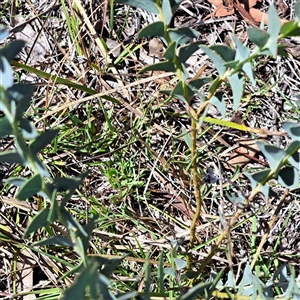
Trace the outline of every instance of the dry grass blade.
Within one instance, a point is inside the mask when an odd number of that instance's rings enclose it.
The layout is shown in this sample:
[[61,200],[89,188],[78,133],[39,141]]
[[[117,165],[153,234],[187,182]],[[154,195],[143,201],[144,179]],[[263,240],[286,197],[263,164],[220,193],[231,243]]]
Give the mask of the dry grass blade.
[[[134,86],[140,85],[145,83],[150,82],[156,79],[168,77],[174,73],[169,72],[171,73],[165,73],[147,78],[141,79],[137,81],[131,83],[125,86],[119,87],[103,92],[98,93],[84,98],[73,101],[70,103],[63,105],[61,105],[57,108],[52,109],[52,110],[41,118],[38,120],[40,121],[52,115],[52,114],[60,111],[72,106],[92,100],[96,98],[105,96],[128,89]],[[130,111],[136,116],[141,118],[145,118],[144,114],[138,109],[133,108],[132,106],[123,100],[121,99],[116,100],[118,101],[122,104]]]
[[[75,0],[76,5],[78,8],[80,13],[82,14],[84,21],[88,28],[90,32],[92,37],[95,37],[95,41],[99,49],[102,56],[105,60],[105,65],[110,68],[113,74],[118,76],[119,75],[116,69],[113,65],[111,60],[109,58],[107,52],[100,41],[100,39],[86,14],[86,13],[81,4],[80,0]],[[117,79],[117,81],[120,87],[125,94],[127,100],[129,101],[130,97],[128,92],[125,88],[122,80]]]

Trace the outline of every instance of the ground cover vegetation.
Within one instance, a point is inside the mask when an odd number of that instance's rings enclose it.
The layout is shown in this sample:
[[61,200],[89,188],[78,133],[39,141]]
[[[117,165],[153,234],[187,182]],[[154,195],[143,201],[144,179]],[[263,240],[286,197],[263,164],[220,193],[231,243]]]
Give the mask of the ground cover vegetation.
[[[169,0],[159,1],[122,0],[86,3],[76,0],[51,3],[13,2],[3,1],[1,9],[1,26],[0,74],[1,192],[0,235],[1,259],[0,292],[4,299],[272,299],[300,299],[299,250],[299,205],[300,125],[299,66],[300,2],[272,4],[257,1],[248,7],[237,1],[214,2]],[[263,13],[251,16],[251,8]],[[214,12],[210,3],[217,7]]]

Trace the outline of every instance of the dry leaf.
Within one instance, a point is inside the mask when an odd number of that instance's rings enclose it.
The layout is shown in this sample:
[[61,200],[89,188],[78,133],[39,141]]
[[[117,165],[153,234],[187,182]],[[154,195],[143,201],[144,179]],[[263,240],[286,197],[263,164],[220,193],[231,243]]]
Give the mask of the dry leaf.
[[[32,258],[31,254],[27,249],[23,249],[20,253],[22,253],[19,257],[18,255],[17,268],[18,279],[17,284],[17,290],[19,293],[24,292],[28,292],[32,291],[33,285],[33,268],[36,264],[35,260]],[[23,295],[23,299],[26,300],[36,299],[35,295],[33,294]]]
[[[16,39],[19,39],[25,41],[27,47],[33,48],[31,50],[30,57],[28,61],[28,63],[33,64],[33,65],[38,63],[38,64],[44,61],[47,54],[50,50],[49,45],[49,43],[43,34],[40,34],[36,32],[30,24],[27,24],[21,32],[17,32],[15,33]],[[22,17],[17,17],[16,20],[16,25],[21,24],[25,22],[25,19]]]
[[[250,13],[255,21],[259,23],[261,23],[262,19],[264,19],[264,24],[268,25],[268,14],[260,11],[259,10],[254,8],[250,8]],[[282,19],[281,19],[279,20],[281,25],[289,21],[288,20]]]
[[244,4],[243,6],[238,0],[236,0],[236,4],[234,4],[234,6],[243,18],[247,23],[252,25],[254,26],[258,26],[259,24],[259,22],[256,22],[253,18],[251,14],[244,8]]
[[158,38],[154,38],[149,41],[149,54],[150,56],[154,56],[158,58],[160,58],[162,56],[163,52],[163,45],[162,41]]
[[[216,8],[211,15],[218,17],[223,17],[233,15],[235,12],[235,10],[238,11],[243,18],[248,24],[252,25],[256,25],[261,23],[262,19],[264,19],[264,24],[268,25],[268,17],[267,13],[264,13],[257,9],[253,8],[256,3],[261,1],[261,0],[240,0],[240,2],[237,0],[226,0],[229,2],[229,6],[227,3],[227,7],[223,4],[223,0],[207,0],[212,4],[217,7]],[[280,24],[282,24],[288,21],[284,19],[280,19]],[[244,4],[247,1],[246,9]]]
[[121,47],[122,45],[118,42],[114,40],[107,38],[106,41],[107,48],[111,51],[109,52],[112,53],[113,57],[117,58],[117,56],[118,58],[121,52]]
[[[256,146],[256,141],[251,139],[252,140],[249,140],[239,141],[239,147],[235,149],[235,153],[234,151],[230,156],[229,160],[227,160],[227,163],[233,166],[237,165],[242,166],[250,162],[251,158],[249,157],[254,157],[256,153],[260,151],[257,145]],[[246,154],[248,156],[246,156],[242,154]]]
[[[187,205],[182,201],[178,200],[178,201],[171,203],[172,206],[176,208],[180,211],[181,211],[184,216],[185,216],[184,220],[187,222],[193,219],[194,214],[191,208],[187,207]],[[197,225],[200,225],[200,223],[198,220]]]
[[[227,4],[227,6],[224,6],[223,1],[224,0],[208,0],[208,2],[209,2],[215,6],[216,6],[216,8],[214,12],[212,14],[213,16],[220,17],[228,16],[234,14],[234,3],[232,0],[230,1],[228,0],[226,1],[232,3],[232,5]],[[248,2],[248,7],[251,8],[258,2],[261,2],[261,0],[251,0],[249,1]],[[241,5],[243,5],[242,3]]]

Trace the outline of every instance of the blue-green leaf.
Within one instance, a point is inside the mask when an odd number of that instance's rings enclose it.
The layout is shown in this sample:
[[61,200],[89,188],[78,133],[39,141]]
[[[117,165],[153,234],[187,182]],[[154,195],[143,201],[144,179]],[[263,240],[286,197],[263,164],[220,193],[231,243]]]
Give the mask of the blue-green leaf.
[[78,187],[81,182],[82,179],[81,178],[73,177],[75,178],[60,177],[59,178],[55,178],[53,179],[53,183],[48,185],[49,189],[51,190],[55,189],[58,191],[74,190]]
[[[288,55],[286,49],[288,46],[284,44],[278,44],[277,47],[277,55],[284,57],[288,57]],[[300,31],[299,34],[300,36]]]
[[164,19],[164,23],[168,25],[171,22],[172,16],[173,15],[171,7],[170,2],[169,0],[162,0],[161,6],[162,4],[162,10]]
[[281,27],[279,18],[276,10],[274,5],[272,4],[271,4],[268,11],[268,32],[271,38],[276,40],[280,31],[280,27]]
[[209,48],[214,51],[221,56],[221,57],[225,62],[229,62],[234,60],[236,52],[236,50],[231,48],[226,45],[220,44],[216,44],[209,47]]
[[192,54],[200,48],[200,45],[203,45],[204,42],[195,42],[181,47],[179,51],[179,59],[180,63],[184,63],[189,59]]
[[242,69],[248,77],[250,80],[253,86],[257,85],[255,80],[253,68],[250,62],[248,62],[243,65]]
[[243,45],[238,38],[233,35],[232,34],[232,38],[235,44],[237,49],[236,50],[235,60],[244,60],[248,58],[250,54],[250,52],[249,48]]
[[296,152],[300,149],[300,140],[295,140],[291,142],[286,149],[287,150],[285,150],[288,155],[291,155]]
[[34,155],[34,159],[35,158],[33,162],[34,166],[42,177],[48,177],[50,176],[46,166],[41,162],[37,156],[38,155]]
[[188,84],[189,87],[195,92],[197,91],[204,85],[211,82],[212,80],[212,78],[210,77],[200,77],[202,78],[198,78],[194,80],[191,80]]
[[270,36],[266,45],[266,46],[270,51],[273,57],[276,58],[277,54],[277,45],[278,33],[279,35],[281,24],[280,26],[280,21],[275,8],[273,4],[271,4],[268,11],[268,32]]
[[27,145],[24,140],[20,135],[17,135],[15,138],[15,146],[20,156],[22,156],[25,162],[25,164],[28,164],[28,152]]
[[1,23],[0,25],[0,41],[3,41],[7,36],[8,38],[9,32]]
[[164,268],[164,274],[166,274],[174,278],[175,278],[176,274],[176,270],[172,268]]
[[19,105],[21,103],[26,102],[26,110],[28,106],[31,99],[31,95],[32,95],[35,88],[34,85],[24,84],[15,84],[7,90],[7,95],[10,101],[17,101],[15,102]]
[[12,133],[12,129],[10,123],[6,117],[1,117],[0,120],[0,138],[5,137],[3,136],[10,135]]
[[7,60],[4,56],[0,56],[0,85],[4,88],[8,88],[12,86],[13,84],[13,73],[11,68],[10,65]]
[[[69,191],[67,192],[61,202],[61,207],[63,207],[65,206],[67,202],[74,193],[76,189],[83,180],[88,174],[88,172],[84,172],[79,175],[80,176],[74,177],[71,179],[75,182],[73,183],[69,182],[69,186],[67,186]],[[60,185],[56,182],[59,181],[59,178],[56,178],[54,183],[57,183],[57,187],[58,186]],[[78,184],[75,184],[76,183]]]
[[254,188],[257,186],[257,183],[263,184],[262,185],[260,192],[265,196],[265,199],[268,199],[270,191],[270,187],[266,182],[265,184],[266,179],[270,173],[271,170],[269,169],[265,169],[251,174],[246,172],[244,174],[250,181],[253,189]]
[[[116,299],[111,299],[109,292],[107,288],[107,285],[100,282],[99,281],[99,275],[101,274],[97,274],[96,269],[94,272],[94,276],[90,276],[90,281],[86,288],[87,290],[87,294],[89,295],[89,299],[103,299],[114,300]],[[101,293],[101,288],[105,290],[105,292],[103,293]]]
[[204,85],[211,82],[212,80],[212,78],[210,77],[203,77],[201,78],[200,78],[190,81],[187,85],[189,93],[190,96],[191,94],[191,98],[196,94],[200,99],[202,101],[206,100],[205,99],[205,95],[200,92],[199,89]]
[[237,194],[238,195],[236,195],[232,193],[226,193],[228,200],[236,206],[238,207],[243,204],[243,203],[245,199],[245,198],[239,190]]
[[263,30],[257,28],[251,27],[247,28],[248,34],[250,41],[251,41],[260,48],[262,49],[266,44],[270,36],[268,33]]
[[[274,58],[276,58],[278,53],[277,50],[278,50],[277,43],[277,39],[275,40],[271,38],[270,38],[266,46],[267,47],[269,52],[268,54],[272,56]],[[262,52],[265,53],[267,52]]]
[[218,109],[224,119],[226,112],[226,107],[225,102],[223,98],[223,96],[221,92],[218,92],[211,98],[210,103],[212,104]]
[[131,6],[139,8],[144,10],[150,13],[157,14],[158,14],[158,12],[156,4],[155,5],[156,1],[154,0],[146,0],[148,1],[142,0],[114,0],[115,3],[122,3]]
[[28,199],[34,195],[35,195],[41,190],[42,186],[42,179],[40,175],[41,174],[36,174],[27,180],[23,186],[20,189],[17,195],[17,198],[20,200],[24,200]]
[[298,187],[299,181],[299,174],[295,168],[294,167],[286,166],[279,171],[278,176],[278,182],[285,187],[291,189]]
[[64,291],[62,297],[60,298],[61,300],[80,299],[86,299],[86,287],[90,284],[92,280],[91,276],[89,276],[89,268],[88,268],[83,271],[83,272],[79,274],[73,283],[69,288]]
[[22,118],[19,123],[19,126],[21,130],[23,137],[23,138],[28,139],[33,139],[37,137],[38,135],[38,134],[35,127],[29,120],[25,119]]
[[[58,205],[56,194],[57,196],[57,191],[52,191],[51,194],[51,200],[50,200],[52,205],[51,205],[49,213],[47,219],[49,223],[53,223],[57,220],[59,219],[59,212],[61,209],[61,207],[59,203]],[[48,197],[49,195],[45,196]]]
[[14,185],[18,187],[21,187],[27,180],[27,178],[17,177],[11,177],[7,179],[4,181],[12,185]]
[[123,255],[125,256],[115,257],[108,258],[108,259],[107,263],[104,266],[104,268],[102,268],[101,273],[108,278],[110,277],[113,271],[117,268],[127,255]]
[[219,77],[216,77],[211,83],[209,86],[208,91],[210,93],[214,93],[216,89],[217,87],[218,89],[219,81]]
[[138,72],[141,73],[149,71],[153,71],[162,70],[168,72],[175,72],[175,68],[173,62],[165,61],[164,62],[160,62],[155,64],[149,65],[142,69],[142,70]]
[[59,130],[55,129],[51,130],[46,131],[37,137],[34,141],[30,146],[30,150],[31,150],[33,154],[36,154],[47,146],[55,137],[58,133]]
[[59,212],[60,214],[60,219],[65,226],[70,230],[72,230],[76,231],[76,235],[77,237],[80,233],[83,236],[87,236],[87,235],[83,228],[78,222],[72,215],[71,213],[64,208],[61,208]]
[[[86,225],[83,225],[83,229],[85,233],[84,235],[79,232],[79,234],[78,234],[81,239],[83,243],[85,253],[88,249],[89,245],[89,240],[90,238],[95,225],[98,219],[98,216],[96,215],[94,215]],[[103,273],[103,272],[101,273],[105,275],[107,275]]]
[[36,242],[32,245],[37,246],[41,246],[56,245],[68,247],[73,247],[74,245],[70,238],[65,236],[54,236],[47,239]]
[[172,90],[166,89],[165,90],[161,90],[158,92],[169,96],[172,94]]
[[226,280],[225,286],[232,287],[235,285],[235,281],[234,276],[232,270],[230,270],[227,275],[227,282]]
[[255,188],[258,182],[259,183],[263,183],[271,171],[272,170],[268,168],[261,171],[256,172],[251,174],[246,172],[244,174],[250,181],[253,188]]
[[191,28],[185,27],[187,28],[169,28],[168,31],[170,37],[172,42],[176,42],[178,46],[179,45],[185,44],[190,41],[190,40],[199,36],[199,32]]
[[24,47],[25,43],[25,42],[20,40],[17,40],[10,42],[8,45],[1,49],[0,50],[0,56],[2,56],[2,55],[6,58],[8,62],[11,62],[21,50]]
[[[287,154],[291,155],[288,160],[291,165],[300,171],[300,154],[298,151],[298,150],[300,147],[300,142],[298,141],[293,141],[288,147],[286,150]],[[293,153],[292,155],[290,154]]]
[[209,48],[204,46],[199,47],[202,49],[204,53],[208,55],[208,56],[213,62],[220,76],[221,76],[225,73],[226,69],[224,66],[224,62],[222,58],[217,54]]
[[242,76],[241,79],[237,73],[234,74],[228,78],[232,91],[233,95],[233,99],[234,109],[237,110],[239,106],[242,96],[243,98],[244,88],[244,82]]
[[292,165],[297,169],[300,171],[300,153],[296,152],[287,160],[290,162],[291,166]]
[[25,231],[24,236],[24,238],[28,237],[31,233],[35,232],[39,229],[48,225],[49,223],[48,219],[48,215],[50,210],[47,208],[42,210],[38,213],[38,214],[34,216],[32,220],[29,224]]
[[264,196],[267,201],[269,199],[269,197],[271,190],[270,186],[266,183],[266,184],[262,186],[260,191]]
[[171,21],[173,15],[177,9],[179,5],[182,0],[162,0],[162,8],[164,19],[165,24],[169,25],[169,24]]
[[0,162],[14,163],[19,164],[24,164],[25,162],[23,158],[15,151],[8,151],[4,153],[1,153],[0,156]]
[[280,29],[280,33],[284,36],[283,37],[295,36],[299,36],[300,34],[300,28],[298,22],[298,21],[293,20],[288,22],[287,22],[282,25]]
[[177,270],[181,270],[185,268],[187,264],[188,263],[184,260],[179,258],[174,258],[174,260],[176,267]]
[[286,121],[287,122],[282,122],[282,125],[285,130],[289,135],[292,139],[293,140],[299,141],[300,139],[300,127],[297,123]]
[[[287,54],[287,53],[285,49],[287,48],[287,45],[279,44],[277,46],[277,55],[285,56],[286,58]],[[260,55],[271,56],[272,56],[272,54],[269,49],[266,49],[262,51],[261,50]]]
[[300,1],[298,0],[295,5],[295,9],[294,7],[296,17],[298,20],[299,22],[300,20]]
[[163,56],[163,57],[172,62],[174,61],[174,57],[176,56],[176,44],[174,41],[166,50]]
[[15,118],[16,120],[20,120],[21,122],[21,119],[24,113],[28,108],[30,104],[31,100],[31,98],[23,98],[23,100],[22,101],[18,103],[16,111]]
[[152,23],[151,24],[147,26],[140,30],[137,36],[138,39],[151,36],[155,36],[164,37],[164,23],[160,21]]
[[235,69],[240,63],[240,61],[238,60],[232,60],[234,61],[229,61],[224,63],[224,65],[226,68],[230,68]]
[[174,88],[172,92],[172,96],[174,96],[178,98],[180,100],[185,103],[190,103],[191,98],[193,97],[194,93],[189,86],[186,86],[187,90],[187,94],[186,95],[183,86],[184,88],[185,83],[181,81],[179,81]]
[[99,283],[98,284],[100,292],[100,299],[115,300],[116,300],[116,298],[112,296],[110,290],[109,291],[108,287],[110,284],[108,279],[100,273],[101,274],[98,274]]
[[[251,284],[252,282],[252,273],[249,263],[247,262],[243,272],[243,276],[242,283],[243,283],[242,287],[244,287]],[[240,288],[240,285],[239,286]]]
[[282,163],[283,158],[286,156],[286,151],[276,146],[261,142],[262,141],[257,141],[256,143],[266,158],[272,170],[274,170],[278,168]]
[[183,127],[182,130],[182,135],[185,142],[189,148],[190,150],[192,146],[192,142],[191,137],[189,133],[190,132],[187,132]]

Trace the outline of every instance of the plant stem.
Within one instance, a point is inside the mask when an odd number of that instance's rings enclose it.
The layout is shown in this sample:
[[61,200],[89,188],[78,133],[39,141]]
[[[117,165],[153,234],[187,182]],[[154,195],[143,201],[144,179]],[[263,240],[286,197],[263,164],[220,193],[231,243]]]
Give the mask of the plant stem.
[[[191,146],[191,153],[192,165],[191,163],[193,185],[196,202],[196,207],[195,211],[190,228],[190,238],[188,248],[190,251],[193,247],[196,236],[195,235],[197,222],[199,219],[201,213],[202,197],[200,190],[201,181],[199,177],[198,171],[197,150],[196,145],[198,126],[199,121],[202,113],[206,106],[208,105],[211,98],[219,86],[223,81],[223,76],[215,82],[213,89],[209,93],[206,99],[200,106],[196,113],[192,107],[190,107],[191,123],[191,130],[190,135],[192,143]],[[187,269],[191,271],[192,265],[192,256],[190,252],[187,257]]]
[[[200,191],[200,182],[198,173],[197,168],[197,153],[196,148],[197,128],[197,124],[198,124],[197,120],[192,117],[191,126],[191,136],[192,144],[191,148],[192,168],[192,172],[193,184],[194,192],[196,200],[196,208],[190,228],[190,238],[188,248],[190,250],[192,249],[194,245],[196,226],[198,220],[200,216],[201,211],[202,197]],[[191,264],[192,260],[191,253],[189,253],[187,259],[187,269],[191,270]]]

